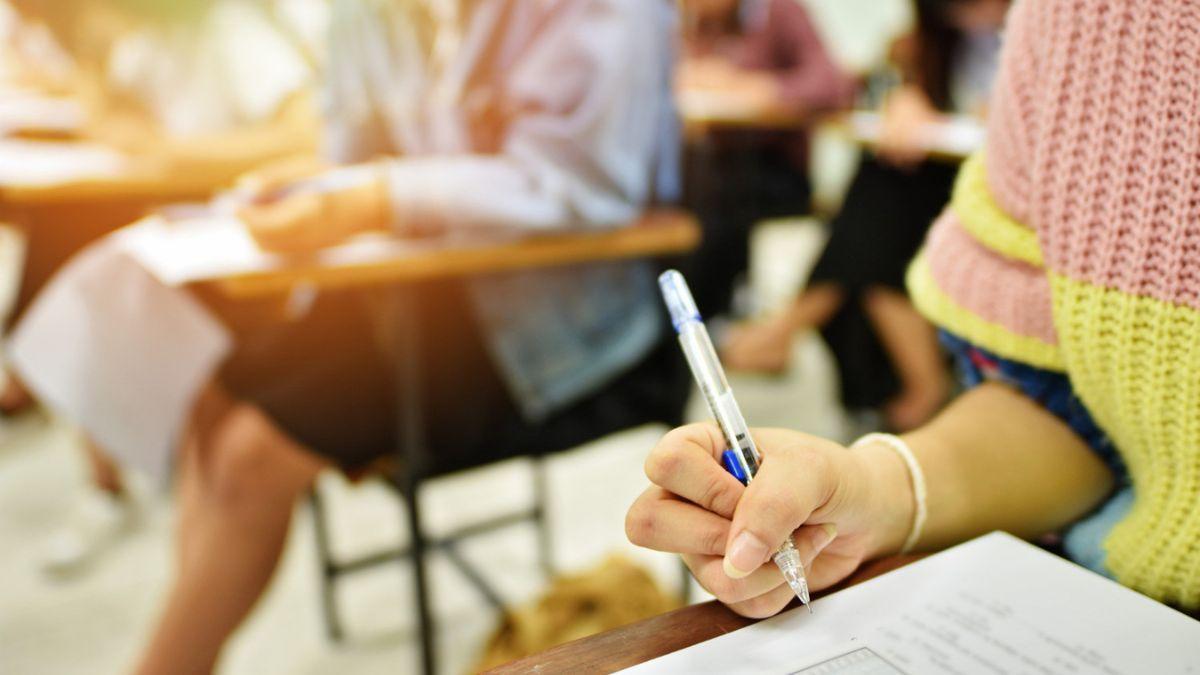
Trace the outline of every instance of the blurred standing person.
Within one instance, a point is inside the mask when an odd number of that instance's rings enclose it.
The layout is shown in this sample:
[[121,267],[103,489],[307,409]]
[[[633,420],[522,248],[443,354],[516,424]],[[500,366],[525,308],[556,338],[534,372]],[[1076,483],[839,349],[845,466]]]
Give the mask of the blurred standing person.
[[[410,237],[552,230],[567,226],[607,228],[629,225],[666,187],[677,184],[678,125],[671,97],[674,13],[670,0],[342,0],[335,6],[326,96],[328,160],[342,166],[292,181],[263,176],[242,215],[251,234],[267,249],[297,251],[333,244],[362,231],[385,230]],[[80,422],[99,442],[132,458],[178,454],[180,511],[177,576],[138,671],[143,673],[210,672],[226,640],[253,607],[275,570],[296,504],[325,467],[361,472],[394,448],[399,426],[390,358],[394,345],[383,337],[364,298],[352,293],[322,292],[300,318],[285,319],[274,305],[224,306],[157,283],[109,237],[63,268],[17,328],[13,358],[33,389]],[[419,328],[426,349],[421,385],[430,451],[439,463],[459,468],[497,459],[499,450],[551,451],[658,417],[653,408],[679,365],[667,333],[650,263],[633,261],[504,274],[422,289]],[[673,407],[679,418],[687,383],[683,376]],[[45,344],[60,334],[87,335],[90,339]],[[112,295],[139,298],[138,304],[104,302]],[[51,374],[52,363],[71,363],[70,373]],[[70,310],[78,302],[92,310],[84,317]]]
[[[208,174],[215,185],[268,162],[291,156],[315,155],[316,121],[310,90],[314,74],[313,49],[282,24],[271,3],[254,0],[15,0],[14,6],[35,20],[44,21],[76,62],[74,85],[90,112],[85,136],[124,151],[143,170],[194,180]],[[83,441],[91,477],[90,487],[78,497],[63,529],[50,535],[44,558],[45,570],[58,576],[82,571],[136,522],[136,505],[120,467],[90,442]],[[38,291],[72,254],[112,229],[112,221],[100,218],[26,227],[28,257],[19,281],[15,315],[18,321]],[[20,413],[34,402],[20,381],[0,372],[0,415]]]
[[803,291],[790,307],[770,319],[733,330],[724,352],[731,368],[778,373],[788,367],[796,332],[820,328],[837,360],[844,404],[850,411],[883,407],[888,426],[903,431],[929,420],[949,394],[949,375],[933,328],[915,311],[904,290],[904,273],[934,219],[948,201],[958,163],[928,157],[923,143],[925,127],[949,113],[983,115],[988,92],[997,67],[1001,31],[1009,0],[916,0],[916,34],[898,41],[891,52],[905,82],[885,99],[880,145],[864,156],[840,212],[831,223],[832,234]]
[[[680,87],[715,91],[770,112],[802,118],[837,109],[850,104],[855,85],[834,63],[802,4],[794,0],[684,0],[685,63],[680,71]],[[701,311],[712,316],[730,311],[734,290],[749,265],[749,239],[752,226],[763,219],[807,214],[812,207],[808,174],[809,142],[807,131],[766,128],[716,128],[687,147],[686,204],[701,217],[706,238],[690,275]]]

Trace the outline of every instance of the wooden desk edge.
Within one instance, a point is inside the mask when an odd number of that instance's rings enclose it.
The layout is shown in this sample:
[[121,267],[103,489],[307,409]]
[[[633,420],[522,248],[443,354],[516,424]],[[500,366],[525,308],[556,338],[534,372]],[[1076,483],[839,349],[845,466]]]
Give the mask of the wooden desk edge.
[[[649,661],[757,622],[740,616],[715,601],[685,607],[630,625],[567,643],[488,671],[496,675],[523,673],[608,673]],[[922,556],[909,555],[892,557],[868,563],[846,581],[815,596],[821,597],[879,576],[920,559]]]
[[461,277],[477,274],[492,273],[584,263],[669,255],[689,252],[698,244],[701,236],[694,217],[685,211],[674,209],[649,211],[637,225],[611,230],[529,237],[494,245],[468,246],[402,260],[389,259],[335,267],[312,267],[247,274],[196,284],[209,287],[229,297],[240,298],[257,297],[285,292],[298,285],[309,284],[327,289]]
[[0,185],[0,204],[19,207],[28,207],[59,204],[69,202],[96,202],[141,200],[165,203],[170,202],[207,199],[219,186],[212,181],[192,181],[170,178],[137,176],[126,178],[81,179],[48,185]]

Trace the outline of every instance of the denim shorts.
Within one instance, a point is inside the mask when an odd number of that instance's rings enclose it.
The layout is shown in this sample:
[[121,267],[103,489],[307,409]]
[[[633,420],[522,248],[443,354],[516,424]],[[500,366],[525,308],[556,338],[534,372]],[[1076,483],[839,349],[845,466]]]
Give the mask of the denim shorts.
[[971,389],[985,382],[1000,382],[1015,388],[1066,423],[1113,471],[1118,484],[1114,494],[1091,514],[1070,527],[1064,534],[1062,547],[1067,556],[1076,562],[1100,573],[1111,576],[1104,564],[1105,554],[1103,543],[1111,529],[1127,514],[1133,503],[1133,494],[1126,467],[1114,443],[1095,421],[1083,402],[1078,398],[1067,375],[1035,367],[1000,357],[952,334],[942,331],[940,337],[942,344],[954,359],[963,389]]

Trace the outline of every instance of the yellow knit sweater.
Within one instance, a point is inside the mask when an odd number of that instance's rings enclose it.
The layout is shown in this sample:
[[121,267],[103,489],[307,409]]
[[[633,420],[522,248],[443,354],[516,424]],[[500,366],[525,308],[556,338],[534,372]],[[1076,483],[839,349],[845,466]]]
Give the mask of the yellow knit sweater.
[[1185,0],[1027,0],[1013,5],[991,108],[986,153],[965,164],[951,206],[933,227],[923,251],[909,271],[909,286],[917,305],[932,321],[1002,356],[1066,373],[1093,417],[1114,441],[1130,470],[1135,506],[1106,539],[1107,566],[1121,582],[1157,599],[1193,609],[1200,608],[1200,3]]

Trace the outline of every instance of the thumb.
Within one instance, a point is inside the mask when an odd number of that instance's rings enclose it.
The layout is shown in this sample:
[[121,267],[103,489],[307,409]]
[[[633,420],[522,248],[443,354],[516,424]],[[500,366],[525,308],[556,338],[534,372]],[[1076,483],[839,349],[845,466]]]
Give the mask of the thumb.
[[817,477],[820,471],[788,471],[788,465],[794,463],[794,458],[784,455],[775,455],[763,462],[757,475],[744,492],[736,507],[726,548],[724,571],[732,578],[743,578],[767,562],[788,536],[800,527],[820,504]]

